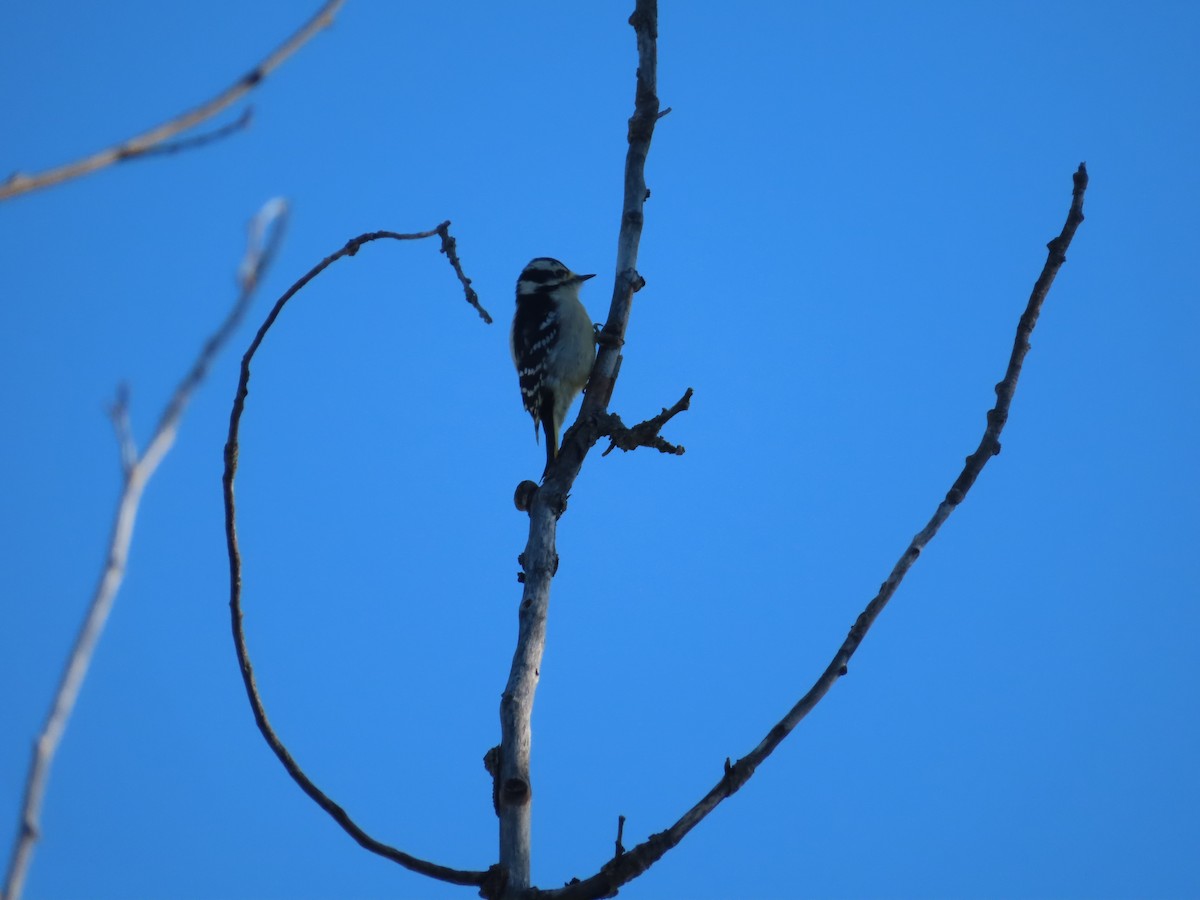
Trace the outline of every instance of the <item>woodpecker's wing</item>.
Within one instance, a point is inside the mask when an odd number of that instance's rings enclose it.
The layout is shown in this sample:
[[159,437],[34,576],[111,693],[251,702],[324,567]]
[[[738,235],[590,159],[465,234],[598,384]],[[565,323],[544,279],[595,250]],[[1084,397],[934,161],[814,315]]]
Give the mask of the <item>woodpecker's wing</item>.
[[520,302],[523,308],[522,314],[514,318],[511,340],[511,351],[517,369],[524,408],[534,419],[536,436],[538,420],[542,413],[546,399],[543,382],[547,354],[557,338],[559,330],[559,323],[555,305],[548,294],[535,293],[522,296]]

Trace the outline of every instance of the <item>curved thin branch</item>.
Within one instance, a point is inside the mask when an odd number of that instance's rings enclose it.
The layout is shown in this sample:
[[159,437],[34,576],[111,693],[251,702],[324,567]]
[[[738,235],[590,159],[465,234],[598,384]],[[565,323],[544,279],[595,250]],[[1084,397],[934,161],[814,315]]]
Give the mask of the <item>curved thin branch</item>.
[[129,420],[127,388],[121,386],[110,412],[118,442],[124,483],[115,511],[105,563],[42,730],[35,742],[20,817],[2,895],[7,900],[19,900],[39,833],[40,814],[50,770],[124,576],[140,500],[147,483],[174,442],[185,408],[217,355],[245,315],[262,272],[268,267],[282,238],[287,206],[279,199],[266,204],[252,222],[250,239],[240,267],[240,294],[220,327],[209,337],[189,371],[177,386],[144,452],[138,457]]
[[[444,251],[448,240],[453,248],[448,221],[429,231],[407,234],[385,231],[367,233],[351,239],[341,249],[322,260],[285,292],[276,303],[259,329],[243,358],[224,453],[223,489],[225,509],[225,525],[230,568],[230,609],[233,638],[244,684],[256,723],[265,740],[294,781],[362,847],[418,873],[447,882],[464,885],[481,885],[489,873],[485,871],[456,870],[413,856],[379,841],[364,831],[341,807],[318,788],[299,766],[270,725],[257,688],[253,668],[248,654],[242,620],[241,593],[241,560],[236,528],[236,510],[234,486],[239,454],[238,434],[247,396],[251,362],[267,333],[289,300],[315,277],[340,258],[355,255],[363,244],[380,239],[417,240],[440,235]],[[469,300],[489,321],[463,274],[456,255],[450,261],[463,284]]]
[[564,436],[561,448],[531,502],[529,539],[521,559],[524,571],[524,591],[519,610],[518,640],[500,707],[501,737],[497,796],[500,821],[500,869],[496,883],[485,886],[484,896],[516,898],[530,892],[531,836],[530,722],[545,637],[551,583],[557,567],[555,540],[557,519],[565,507],[565,499],[588,451],[597,442],[620,364],[620,351],[630,316],[632,295],[645,283],[636,270],[646,191],[644,169],[660,108],[656,90],[657,0],[638,0],[629,21],[636,33],[638,60],[635,109],[629,123],[623,209],[618,240],[614,291],[607,323],[600,335],[601,345],[578,420]]
[[257,86],[276,68],[316,34],[332,22],[335,14],[345,0],[328,0],[312,18],[254,68],[221,93],[206,102],[139,135],[80,160],[32,175],[16,173],[0,185],[0,201],[65,182],[94,172],[114,164],[145,156],[153,152],[171,152],[196,146],[232,132],[248,122],[250,113],[244,113],[242,118],[212,134],[202,136],[167,147],[161,145],[224,110]]
[[749,754],[732,764],[726,759],[724,776],[704,797],[667,830],[654,835],[631,850],[615,857],[594,876],[557,890],[538,892],[537,897],[558,900],[587,900],[614,895],[619,887],[641,874],[673,847],[721,802],[741,788],[759,766],[846,672],[849,661],[921,552],[966,495],[988,461],[1000,451],[999,437],[1007,419],[1031,336],[1046,297],[1076,231],[1084,219],[1083,202],[1088,180],[1085,164],[1081,164],[1073,177],[1073,199],[1061,234],[1048,243],[1048,257],[1018,324],[1014,345],[1003,381],[996,385],[997,403],[987,414],[987,425],[977,448],[967,459],[963,469],[925,527],[914,537],[875,596],[859,616],[841,647],[812,687]]

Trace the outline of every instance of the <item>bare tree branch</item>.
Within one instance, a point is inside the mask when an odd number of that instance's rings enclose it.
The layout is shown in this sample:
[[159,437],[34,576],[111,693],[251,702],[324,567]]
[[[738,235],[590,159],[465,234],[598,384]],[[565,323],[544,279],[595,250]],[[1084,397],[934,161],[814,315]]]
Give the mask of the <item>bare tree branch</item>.
[[646,191],[644,169],[660,107],[656,89],[657,47],[657,0],[637,0],[630,22],[636,33],[638,62],[635,110],[629,122],[623,209],[618,240],[614,292],[607,323],[601,333],[601,345],[578,421],[564,436],[559,453],[531,500],[529,538],[521,559],[525,577],[520,607],[518,641],[500,707],[501,739],[498,790],[500,825],[500,876],[482,892],[488,897],[516,898],[530,893],[531,835],[530,721],[544,645],[551,583],[558,564],[555,543],[557,519],[565,507],[565,499],[587,452],[598,438],[619,367],[620,353],[630,314],[633,293],[645,283],[636,269]]
[[466,276],[462,269],[460,260],[456,251],[456,241],[448,232],[450,221],[444,221],[436,230],[441,238],[441,245],[440,252],[446,255],[458,278],[464,290],[467,302],[477,310],[486,324],[493,324],[493,320],[489,313],[481,306],[477,294],[471,286],[471,279]]
[[537,897],[556,900],[588,900],[615,895],[619,887],[638,876],[680,842],[685,835],[726,798],[741,788],[764,760],[847,672],[847,665],[876,618],[881,613],[924,548],[963,499],[990,458],[1000,452],[999,436],[1006,422],[1029,343],[1042,306],[1077,229],[1083,220],[1083,201],[1089,178],[1083,163],[1073,176],[1073,198],[1063,230],[1048,245],[1048,257],[1018,324],[1014,345],[1004,378],[996,387],[997,403],[988,413],[986,427],[982,439],[930,520],[912,540],[879,590],[852,626],[848,636],[816,683],[750,753],[733,764],[727,758],[722,779],[672,826],[626,852],[615,856],[594,876],[557,890],[538,892]]
[[244,316],[260,276],[271,261],[282,237],[287,206],[279,199],[267,203],[251,223],[251,237],[239,270],[242,274],[238,299],[220,326],[206,342],[192,366],[177,387],[143,453],[139,456],[133,440],[128,411],[128,390],[122,385],[110,412],[118,440],[124,483],[115,511],[106,561],[39,738],[35,741],[20,818],[2,896],[8,900],[19,899],[39,834],[40,813],[51,767],[125,573],[137,512],[144,488],[173,443],[187,405],[216,356]]
[[693,390],[689,387],[683,396],[670,408],[663,408],[659,414],[631,428],[625,426],[618,415],[610,413],[600,435],[610,437],[610,444],[601,455],[606,457],[614,449],[620,449],[625,453],[640,447],[647,447],[658,449],[662,454],[683,455],[686,449],[679,445],[670,444],[660,434],[661,429],[670,419],[689,408]]
[[254,68],[221,93],[206,102],[139,135],[80,160],[32,175],[17,172],[0,185],[0,201],[65,182],[94,172],[111,165],[146,156],[153,152],[173,152],[198,146],[239,130],[249,122],[249,110],[239,120],[212,133],[164,147],[164,143],[221,112],[257,86],[276,68],[321,30],[331,23],[343,0],[328,0],[312,18]]
[[263,340],[289,300],[315,277],[340,258],[355,255],[363,244],[380,239],[415,240],[438,236],[442,239],[442,247],[462,284],[468,300],[488,323],[491,318],[481,306],[461,268],[446,221],[430,231],[408,234],[385,231],[364,234],[351,239],[339,250],[324,259],[290,287],[274,305],[242,359],[239,381],[231,414],[228,437],[224,452],[225,467],[223,478],[226,535],[230,567],[230,610],[233,637],[244,684],[257,726],[271,749],[294,781],[362,847],[418,873],[454,884],[481,886],[489,875],[487,871],[459,870],[439,865],[411,855],[381,842],[367,833],[335,802],[319,789],[300,767],[270,725],[257,686],[245,639],[241,601],[241,560],[237,534],[234,485],[239,455],[239,431],[248,391],[251,363]]

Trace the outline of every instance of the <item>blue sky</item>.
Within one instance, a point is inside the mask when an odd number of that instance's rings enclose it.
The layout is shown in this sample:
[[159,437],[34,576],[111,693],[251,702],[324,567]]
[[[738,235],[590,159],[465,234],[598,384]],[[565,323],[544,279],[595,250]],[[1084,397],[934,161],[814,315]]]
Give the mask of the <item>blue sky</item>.
[[[534,721],[534,880],[547,888],[590,874],[609,857],[621,813],[628,846],[671,824],[806,691],[977,443],[1030,288],[1068,209],[1072,170],[1085,159],[1092,176],[1084,222],[1043,312],[999,455],[919,562],[833,692],[738,793],[622,897],[1079,898],[1200,897],[1200,666],[1195,647],[1200,556],[1198,284],[1200,9],[1193,4],[723,4],[663,2],[660,14],[660,122],[650,156],[642,274],[613,409],[633,423],[695,388],[693,408],[667,428],[687,456],[592,454],[560,526],[560,559]],[[468,307],[435,244],[372,245],[324,274],[295,300],[260,352],[244,425],[239,491],[248,640],[269,715],[306,771],[379,839],[451,866],[483,869],[495,860],[496,826],[481,757],[498,739],[498,702],[513,648],[526,519],[511,508],[512,487],[542,467],[506,348],[514,280],[528,258],[546,254],[598,275],[583,296],[602,321],[611,288],[636,53],[625,4],[349,3],[334,23],[255,92],[251,130],[200,151],[128,165],[0,207],[0,465],[8,474],[0,529],[6,626],[0,633],[0,841],[11,836],[29,752],[100,564],[120,472],[105,406],[127,380],[140,441],[201,342],[231,304],[246,220],[272,195],[292,202],[288,237],[247,324],[219,360],[144,500],[126,582],[53,772],[27,898],[469,897],[362,852],[290,782],[253,727],[229,639],[219,473],[238,360],[273,299],[315,262],[365,230],[424,230],[449,217],[465,266],[498,324],[486,327]],[[43,169],[127,137],[226,86],[300,23],[316,4],[45,3],[5,6],[0,171]]]

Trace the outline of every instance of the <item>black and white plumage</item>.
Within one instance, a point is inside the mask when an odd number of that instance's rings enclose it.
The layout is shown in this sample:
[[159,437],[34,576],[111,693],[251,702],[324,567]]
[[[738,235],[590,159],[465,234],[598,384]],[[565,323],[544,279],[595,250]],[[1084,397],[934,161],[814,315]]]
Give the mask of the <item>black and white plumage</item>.
[[547,469],[555,457],[559,445],[560,431],[571,404],[586,384],[596,357],[594,327],[579,297],[581,283],[594,275],[577,275],[556,259],[541,257],[532,260],[523,270],[517,283],[516,308],[511,334],[511,351],[518,375],[524,407],[534,420],[535,438],[540,424],[546,440]]

